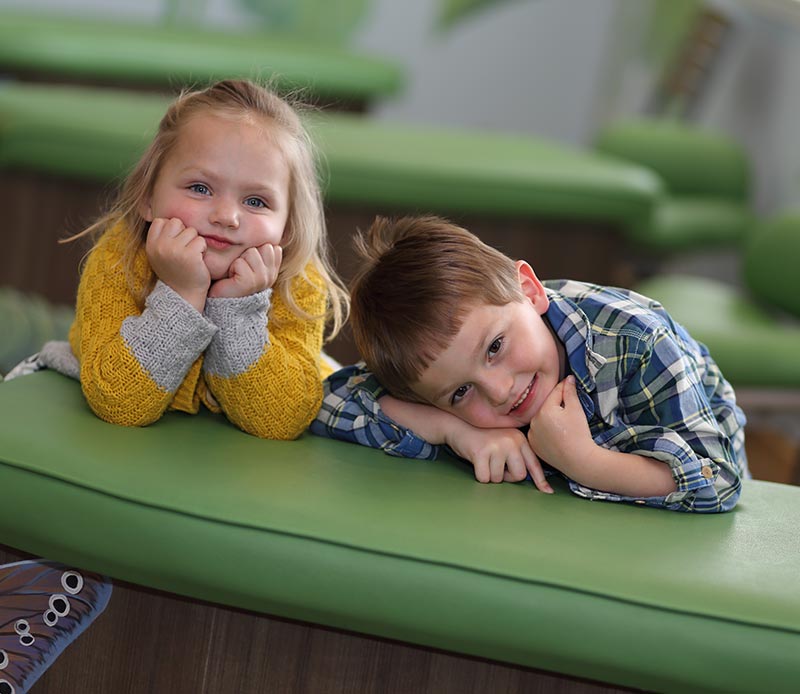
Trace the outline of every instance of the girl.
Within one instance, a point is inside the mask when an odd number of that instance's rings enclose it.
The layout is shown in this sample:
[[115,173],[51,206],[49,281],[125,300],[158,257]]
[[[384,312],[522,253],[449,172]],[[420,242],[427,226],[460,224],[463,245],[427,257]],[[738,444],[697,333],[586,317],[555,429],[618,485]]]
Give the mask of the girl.
[[128,177],[112,209],[79,235],[101,234],[83,268],[69,343],[78,363],[82,389],[92,410],[105,421],[142,427],[159,419],[167,409],[196,414],[201,403],[214,412],[222,412],[240,429],[263,438],[293,439],[303,432],[321,406],[322,378],[331,371],[321,356],[325,320],[330,317],[334,336],[347,316],[347,294],[329,265],[322,203],[309,137],[293,107],[270,91],[249,81],[225,80],[200,91],[183,92],[166,111],[154,139]]

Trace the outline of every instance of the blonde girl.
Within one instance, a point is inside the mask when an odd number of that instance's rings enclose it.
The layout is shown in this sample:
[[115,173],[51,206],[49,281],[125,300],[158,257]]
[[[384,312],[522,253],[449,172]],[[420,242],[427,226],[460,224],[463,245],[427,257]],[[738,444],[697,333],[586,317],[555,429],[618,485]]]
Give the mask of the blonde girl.
[[286,101],[264,87],[248,81],[225,80],[201,90],[184,92],[170,105],[153,140],[127,178],[112,209],[82,233],[100,236],[85,263],[77,296],[76,318],[68,338],[87,403],[100,418],[120,425],[141,426],[155,422],[169,409],[195,414],[202,405],[225,416],[239,428],[262,438],[289,439],[297,437],[315,416],[322,399],[322,380],[330,371],[321,353],[326,319],[334,336],[347,316],[347,295],[329,264],[323,211],[312,145],[298,114]]

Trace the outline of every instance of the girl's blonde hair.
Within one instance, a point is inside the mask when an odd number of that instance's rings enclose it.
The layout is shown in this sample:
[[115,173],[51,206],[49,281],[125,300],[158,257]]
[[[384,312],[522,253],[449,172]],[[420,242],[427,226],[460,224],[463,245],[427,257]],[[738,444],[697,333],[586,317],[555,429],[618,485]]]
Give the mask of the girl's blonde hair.
[[[136,286],[136,258],[144,247],[148,226],[140,211],[149,199],[161,168],[176,144],[181,126],[195,115],[208,112],[234,116],[256,116],[266,121],[275,129],[270,133],[273,142],[280,146],[290,171],[289,195],[290,207],[282,242],[283,258],[274,288],[294,313],[304,318],[330,320],[329,340],[335,336],[347,318],[349,304],[348,293],[333,269],[330,261],[322,197],[319,184],[314,145],[295,107],[267,87],[247,80],[223,80],[200,90],[184,90],[172,103],[161,120],[156,135],[125,180],[115,201],[107,212],[72,239],[89,235],[96,237],[120,223],[127,229],[128,239],[122,261],[123,269],[132,288]],[[310,263],[319,274],[329,295],[326,314],[318,316],[307,315],[296,303],[290,288],[294,279],[305,278],[305,269]],[[150,270],[137,300],[141,306],[157,280]]]

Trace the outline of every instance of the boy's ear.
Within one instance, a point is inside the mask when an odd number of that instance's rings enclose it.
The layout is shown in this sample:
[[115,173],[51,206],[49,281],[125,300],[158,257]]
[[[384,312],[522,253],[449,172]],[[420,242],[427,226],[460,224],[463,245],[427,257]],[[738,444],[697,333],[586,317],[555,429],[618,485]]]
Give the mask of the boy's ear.
[[531,266],[525,261],[520,260],[515,263],[517,268],[520,286],[525,297],[529,299],[538,313],[542,315],[549,309],[549,299],[543,285],[534,272]]

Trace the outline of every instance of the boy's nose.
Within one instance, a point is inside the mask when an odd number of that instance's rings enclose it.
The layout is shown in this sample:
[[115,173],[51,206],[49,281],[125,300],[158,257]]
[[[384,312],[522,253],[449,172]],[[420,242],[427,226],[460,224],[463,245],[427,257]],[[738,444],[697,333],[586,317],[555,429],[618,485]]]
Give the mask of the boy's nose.
[[498,372],[493,372],[486,380],[484,384],[484,388],[487,398],[493,407],[497,407],[508,404],[509,398],[513,396],[513,379],[510,375]]

